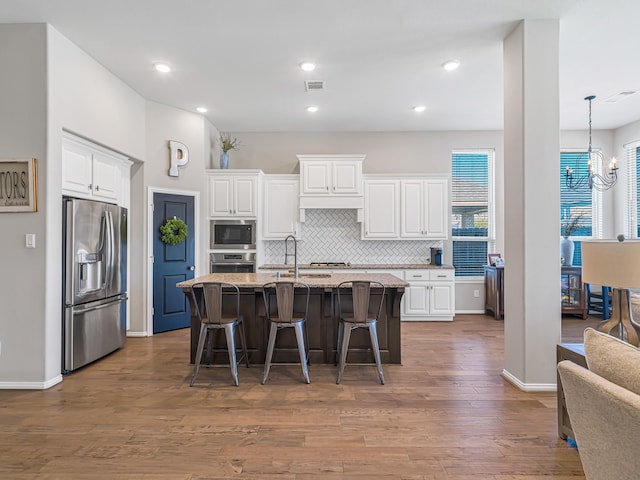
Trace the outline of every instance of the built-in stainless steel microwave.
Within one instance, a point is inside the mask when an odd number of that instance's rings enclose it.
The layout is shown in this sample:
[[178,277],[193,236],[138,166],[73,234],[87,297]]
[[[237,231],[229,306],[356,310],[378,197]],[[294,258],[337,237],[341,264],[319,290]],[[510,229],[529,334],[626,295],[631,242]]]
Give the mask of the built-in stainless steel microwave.
[[256,247],[256,224],[255,220],[210,220],[210,249],[237,249],[254,250]]

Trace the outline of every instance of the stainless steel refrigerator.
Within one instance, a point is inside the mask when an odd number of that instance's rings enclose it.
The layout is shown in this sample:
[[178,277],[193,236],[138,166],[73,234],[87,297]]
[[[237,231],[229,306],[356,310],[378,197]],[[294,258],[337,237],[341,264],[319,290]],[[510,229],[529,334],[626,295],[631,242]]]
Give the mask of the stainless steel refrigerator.
[[62,373],[68,373],[110,353],[124,345],[126,334],[126,316],[127,210],[119,206],[100,202],[64,197],[63,202],[63,286],[63,348]]

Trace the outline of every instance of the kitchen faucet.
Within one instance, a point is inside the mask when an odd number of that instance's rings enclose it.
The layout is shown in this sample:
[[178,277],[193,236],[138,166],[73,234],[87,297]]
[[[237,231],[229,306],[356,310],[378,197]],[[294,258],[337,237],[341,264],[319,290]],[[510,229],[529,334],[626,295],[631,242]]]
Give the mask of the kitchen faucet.
[[288,241],[290,238],[293,239],[294,243],[294,265],[295,278],[298,278],[298,270],[297,247],[297,241],[294,235],[289,235],[284,239],[285,245],[285,265],[289,264],[288,263],[288,256],[289,258],[288,249]]

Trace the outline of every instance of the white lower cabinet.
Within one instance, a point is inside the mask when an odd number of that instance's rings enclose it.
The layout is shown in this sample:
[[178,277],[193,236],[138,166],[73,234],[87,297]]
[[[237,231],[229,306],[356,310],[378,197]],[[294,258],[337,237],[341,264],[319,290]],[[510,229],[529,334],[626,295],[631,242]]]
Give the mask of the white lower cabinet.
[[405,291],[402,303],[402,320],[427,321],[452,321],[455,314],[455,278],[453,269],[434,269],[430,270],[406,270],[403,277],[409,284]]

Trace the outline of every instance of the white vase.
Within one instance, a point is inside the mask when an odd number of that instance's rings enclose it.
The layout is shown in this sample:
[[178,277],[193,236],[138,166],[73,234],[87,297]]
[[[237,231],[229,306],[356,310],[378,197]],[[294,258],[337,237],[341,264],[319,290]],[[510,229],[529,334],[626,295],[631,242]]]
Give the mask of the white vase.
[[561,239],[560,248],[561,264],[564,266],[573,266],[574,247],[575,249],[574,241],[567,237],[564,237]]

